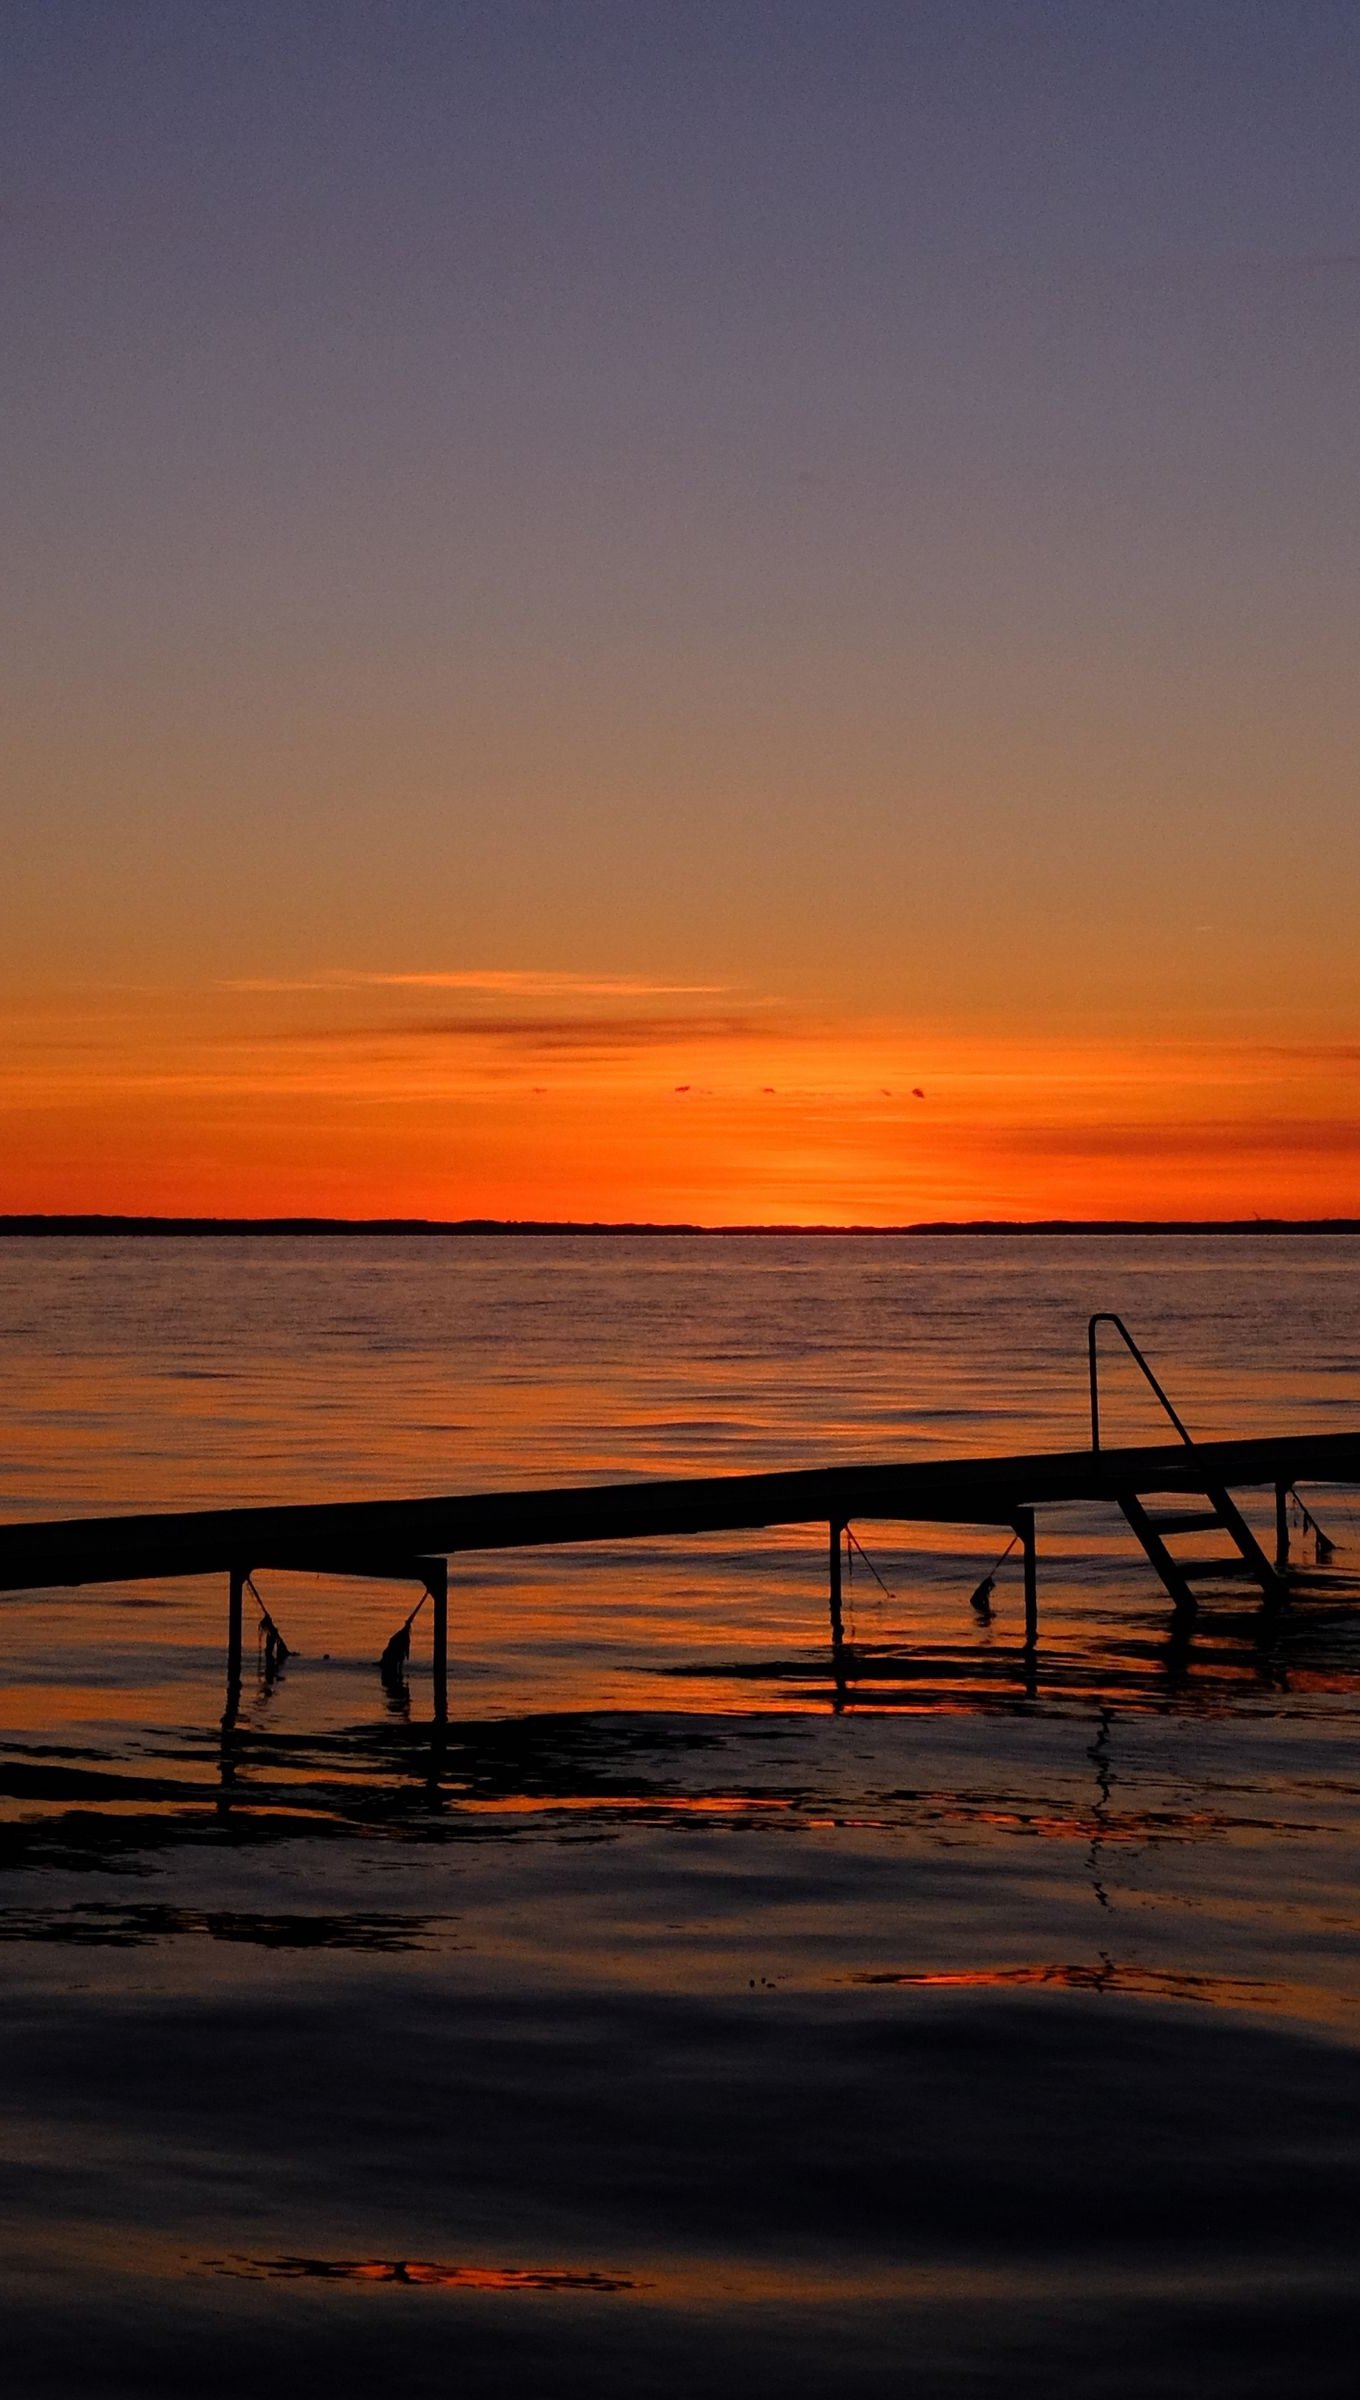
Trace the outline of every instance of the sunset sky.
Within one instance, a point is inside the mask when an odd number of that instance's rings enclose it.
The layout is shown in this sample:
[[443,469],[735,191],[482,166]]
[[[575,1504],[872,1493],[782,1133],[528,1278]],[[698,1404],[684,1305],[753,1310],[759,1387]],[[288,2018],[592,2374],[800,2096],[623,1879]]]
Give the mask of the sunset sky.
[[0,227],[6,322],[0,1209],[868,1222],[929,1217],[1360,1214],[1360,845],[1356,570],[1360,563],[1360,14],[1352,0],[55,0],[11,0],[0,28]]

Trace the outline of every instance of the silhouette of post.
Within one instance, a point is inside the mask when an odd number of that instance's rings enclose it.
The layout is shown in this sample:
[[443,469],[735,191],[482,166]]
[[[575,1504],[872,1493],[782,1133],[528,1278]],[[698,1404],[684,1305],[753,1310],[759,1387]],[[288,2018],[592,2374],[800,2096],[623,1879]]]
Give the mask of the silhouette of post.
[[1038,1630],[1037,1590],[1037,1554],[1034,1510],[1020,1511],[1015,1521],[1015,1527],[1021,1538],[1023,1548],[1025,1649],[1032,1652],[1037,1642]]
[[432,1659],[433,1711],[436,1721],[443,1722],[447,1715],[447,1612],[449,1569],[447,1560],[432,1560],[424,1571],[432,1605]]
[[1290,1540],[1288,1510],[1289,1487],[1277,1481],[1275,1488],[1275,1566],[1279,1571],[1288,1568],[1290,1557]]
[[227,1683],[224,1722],[231,1723],[234,1719],[239,1705],[242,1670],[243,1638],[243,1597],[249,1571],[239,1567],[229,1569],[227,1644]]
[[833,1518],[829,1525],[829,1608],[833,1666],[838,1684],[844,1681],[844,1638],[842,1592],[842,1548],[844,1525]]

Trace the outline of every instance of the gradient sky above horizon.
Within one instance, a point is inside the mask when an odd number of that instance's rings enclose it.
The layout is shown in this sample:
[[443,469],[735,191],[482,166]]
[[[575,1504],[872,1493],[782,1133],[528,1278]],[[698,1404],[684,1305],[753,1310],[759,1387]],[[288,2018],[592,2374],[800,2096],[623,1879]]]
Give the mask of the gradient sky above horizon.
[[1357,719],[1360,14],[1348,0],[1084,0],[569,0],[12,3],[0,28],[0,238],[7,328],[0,1207],[876,1221],[936,1215],[1360,1214]]

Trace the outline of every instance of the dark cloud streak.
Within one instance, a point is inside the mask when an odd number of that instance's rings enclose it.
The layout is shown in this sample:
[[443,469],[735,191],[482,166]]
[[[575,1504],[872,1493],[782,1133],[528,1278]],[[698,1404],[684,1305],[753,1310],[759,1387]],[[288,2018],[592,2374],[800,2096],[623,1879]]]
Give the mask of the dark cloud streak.
[[324,1029],[290,1029],[274,1038],[293,1045],[374,1043],[384,1045],[456,1043],[472,1046],[489,1043],[522,1051],[597,1055],[693,1042],[730,1042],[807,1037],[816,1030],[807,1021],[761,1012],[713,1012],[600,1016],[576,1014],[430,1017],[402,1022]]

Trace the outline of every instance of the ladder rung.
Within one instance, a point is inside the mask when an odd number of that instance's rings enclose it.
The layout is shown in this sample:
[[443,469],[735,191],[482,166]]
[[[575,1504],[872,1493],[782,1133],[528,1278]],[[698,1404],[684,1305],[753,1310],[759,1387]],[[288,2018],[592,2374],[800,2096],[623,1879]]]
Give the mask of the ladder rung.
[[1187,1578],[1200,1578],[1226,1576],[1256,1576],[1257,1572],[1254,1562],[1235,1552],[1230,1558],[1192,1559],[1178,1558],[1175,1563],[1180,1574]]
[[1145,1512],[1147,1523],[1159,1533],[1203,1531],[1223,1529],[1224,1520],[1216,1510],[1175,1512]]

